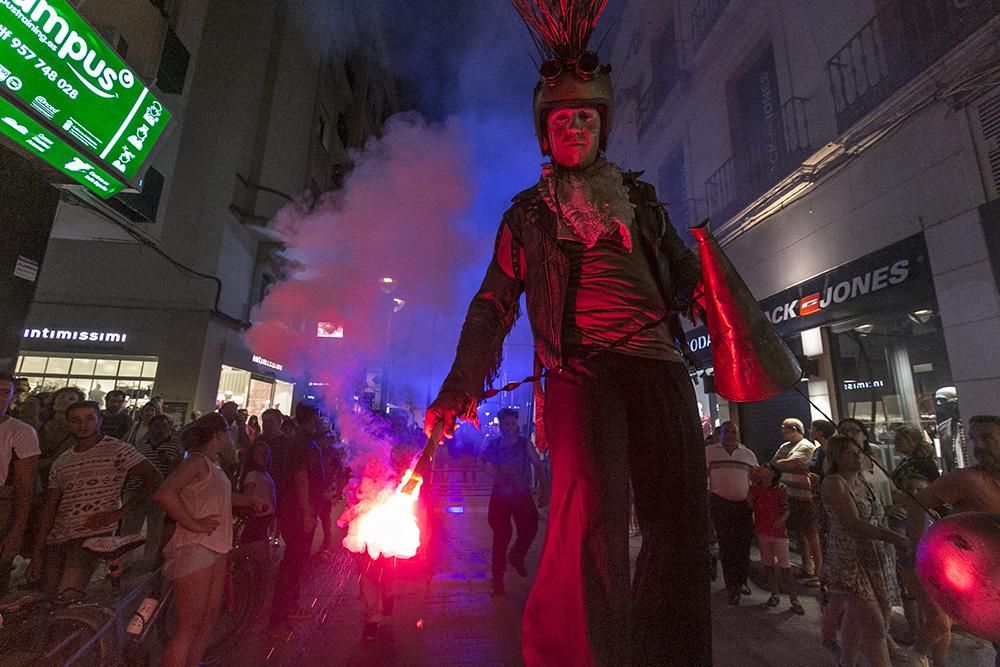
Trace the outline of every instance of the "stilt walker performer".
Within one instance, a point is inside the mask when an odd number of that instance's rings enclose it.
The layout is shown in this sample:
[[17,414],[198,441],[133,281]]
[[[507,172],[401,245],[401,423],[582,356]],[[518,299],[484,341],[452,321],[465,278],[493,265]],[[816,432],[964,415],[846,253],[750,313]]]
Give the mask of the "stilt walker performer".
[[[441,426],[452,436],[457,419],[476,420],[477,398],[496,377],[503,341],[517,317],[519,296],[525,292],[537,363],[546,369],[543,427],[535,436],[550,447],[553,478],[550,513],[541,564],[522,620],[522,650],[527,665],[670,665],[698,667],[712,664],[704,452],[694,393],[682,353],[684,342],[678,314],[689,311],[701,277],[698,261],[679,238],[652,186],[603,158],[614,116],[610,71],[586,45],[607,0],[510,0],[537,38],[545,58],[534,94],[533,113],[542,154],[549,157],[536,184],[516,196],[502,220],[486,276],[467,313],[452,369],[427,413],[426,434]],[[634,578],[629,581],[629,488],[631,483],[643,539]]]

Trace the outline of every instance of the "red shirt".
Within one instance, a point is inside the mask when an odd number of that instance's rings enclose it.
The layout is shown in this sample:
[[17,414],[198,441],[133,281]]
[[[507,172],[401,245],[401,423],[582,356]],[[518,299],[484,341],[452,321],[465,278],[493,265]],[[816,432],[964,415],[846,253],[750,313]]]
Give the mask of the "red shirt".
[[769,537],[788,538],[786,527],[777,528],[774,525],[775,521],[784,514],[788,506],[788,496],[786,488],[781,485],[766,487],[760,484],[753,484],[749,491],[749,498],[753,499],[755,526],[756,534]]

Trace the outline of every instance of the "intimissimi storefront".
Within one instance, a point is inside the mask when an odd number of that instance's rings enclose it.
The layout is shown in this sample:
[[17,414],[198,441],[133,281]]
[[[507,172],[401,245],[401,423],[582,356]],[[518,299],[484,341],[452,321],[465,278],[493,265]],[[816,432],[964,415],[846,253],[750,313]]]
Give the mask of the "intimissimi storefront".
[[33,390],[51,391],[68,386],[80,387],[89,398],[102,402],[104,394],[114,388],[122,389],[137,402],[152,395],[159,361],[156,354],[140,354],[129,341],[129,332],[122,330],[101,330],[79,329],[42,324],[24,329],[21,351],[15,369],[16,375],[28,378]]
[[711,342],[703,326],[688,333],[690,351],[704,366],[696,388],[705,415],[714,422],[737,414],[745,443],[761,457],[770,457],[780,441],[778,426],[785,417],[800,417],[807,425],[820,414],[809,405],[802,392],[834,418],[852,416],[870,425],[874,440],[889,445],[892,440],[892,429],[903,424],[920,425],[934,440],[941,465],[947,469],[964,464],[965,455],[958,426],[958,403],[954,390],[923,234],[908,238],[788,288],[759,302],[763,311],[801,362],[808,375],[799,388],[769,401],[751,404],[729,404],[714,394],[711,379]]

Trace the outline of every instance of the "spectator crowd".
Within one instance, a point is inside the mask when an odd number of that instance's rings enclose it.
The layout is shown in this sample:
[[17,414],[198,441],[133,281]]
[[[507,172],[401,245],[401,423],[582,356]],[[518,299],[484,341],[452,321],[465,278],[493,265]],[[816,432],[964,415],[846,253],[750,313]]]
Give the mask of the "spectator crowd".
[[130,411],[125,393],[117,389],[100,393],[105,407],[74,387],[64,387],[48,395],[32,394],[25,381],[0,372],[0,598],[9,592],[16,559],[26,560],[23,587],[38,588],[49,596],[83,597],[102,557],[90,537],[144,535],[143,553],[129,552],[118,566],[138,572],[161,567],[174,586],[178,610],[176,630],[165,649],[163,665],[199,664],[222,602],[227,558],[235,543],[264,559],[279,536],[285,545],[271,604],[269,631],[276,636],[291,634],[289,623],[309,614],[299,606],[300,583],[318,530],[322,532],[322,549],[328,553],[335,549],[332,515],[334,502],[348,480],[338,435],[317,406],[301,402],[290,416],[269,408],[257,420],[230,400],[208,415],[191,414],[191,421],[179,428],[155,398]]
[[[314,544],[327,553],[335,551],[334,506],[350,476],[335,426],[315,405],[299,403],[291,416],[269,408],[257,418],[230,401],[180,427],[164,411],[156,397],[140,406],[127,406],[127,396],[117,388],[100,394],[105,406],[72,386],[33,395],[25,381],[0,372],[0,596],[9,590],[15,562],[25,561],[24,583],[56,597],[84,594],[101,558],[86,541],[112,535],[144,535],[144,550],[127,554],[123,567],[141,571],[161,568],[177,592],[178,624],[162,658],[165,665],[199,664],[221,605],[228,554],[237,544],[265,557],[278,537],[285,543],[270,606],[268,632],[277,638],[291,635],[294,621],[310,616],[300,604],[301,582]],[[918,426],[902,426],[893,431],[897,465],[885,469],[865,423],[852,418],[813,421],[808,432],[800,418],[789,417],[776,426],[776,452],[764,463],[741,440],[738,424],[723,421],[705,446],[709,504],[729,604],[738,605],[751,591],[751,552],[756,541],[766,581],[768,607],[779,607],[784,594],[791,614],[805,614],[798,596],[803,589],[816,589],[822,602],[821,638],[842,665],[946,664],[953,623],[923,588],[914,570],[914,548],[928,524],[949,513],[976,511],[1000,513],[1000,416],[975,416],[969,420],[968,436],[973,445],[977,465],[940,473],[929,436]],[[537,453],[518,432],[516,412],[500,414],[500,435],[489,440],[482,456],[496,471],[488,519],[493,530],[493,591],[502,595],[507,564],[525,576],[524,556],[537,528],[537,515],[530,491],[532,477],[548,479]],[[892,607],[902,607],[907,624],[905,632],[890,632]],[[384,589],[364,630],[392,604]]]
[[[931,440],[919,426],[903,425],[894,430],[893,447],[899,461],[891,470],[883,466],[866,424],[850,417],[835,424],[825,420],[813,420],[808,438],[802,420],[787,417],[780,425],[781,443],[769,461],[761,464],[752,450],[741,443],[738,425],[724,421],[705,444],[711,517],[729,603],[737,606],[752,590],[748,581],[752,543],[756,539],[770,594],[766,606],[779,607],[782,591],[788,596],[791,613],[805,614],[797,596],[799,587],[819,588],[822,612],[820,631],[823,644],[833,652],[840,665],[947,665],[953,623],[923,588],[915,569],[914,550],[927,525],[950,513],[974,511],[1000,513],[1000,416],[972,416],[968,432],[978,464],[940,474]],[[907,623],[906,631],[890,632],[892,607],[901,607]],[[790,541],[797,540],[800,564],[793,573]]]

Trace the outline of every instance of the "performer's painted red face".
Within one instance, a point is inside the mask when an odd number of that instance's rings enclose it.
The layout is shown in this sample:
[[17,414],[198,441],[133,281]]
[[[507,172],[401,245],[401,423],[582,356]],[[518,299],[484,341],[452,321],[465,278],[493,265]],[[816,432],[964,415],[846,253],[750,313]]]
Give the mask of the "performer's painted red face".
[[576,168],[586,167],[594,162],[598,154],[601,130],[601,117],[597,109],[590,107],[559,107],[549,113],[546,120],[547,138],[554,161],[563,167]]

